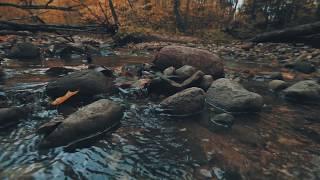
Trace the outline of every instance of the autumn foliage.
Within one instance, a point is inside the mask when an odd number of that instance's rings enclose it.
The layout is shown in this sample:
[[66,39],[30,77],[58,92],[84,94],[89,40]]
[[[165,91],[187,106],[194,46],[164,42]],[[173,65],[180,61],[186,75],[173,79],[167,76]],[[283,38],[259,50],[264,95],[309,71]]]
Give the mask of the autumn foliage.
[[[74,11],[42,10],[25,10],[9,7],[1,7],[0,15],[1,20],[10,20],[39,23],[39,18],[47,23],[79,24],[90,23],[115,23],[110,4],[112,1],[118,22],[122,28],[136,28],[141,27],[156,30],[177,31],[190,33],[194,33],[202,29],[208,29],[213,28],[220,29],[224,29],[231,26],[237,26],[245,24],[250,24],[256,27],[263,26],[263,28],[289,24],[300,23],[319,20],[320,16],[320,2],[317,0],[298,0],[300,1],[290,0],[229,0],[54,0],[49,4],[56,6],[76,6],[78,10]],[[7,2],[19,4],[29,3],[36,4],[46,4],[49,0],[0,0],[0,2]]]

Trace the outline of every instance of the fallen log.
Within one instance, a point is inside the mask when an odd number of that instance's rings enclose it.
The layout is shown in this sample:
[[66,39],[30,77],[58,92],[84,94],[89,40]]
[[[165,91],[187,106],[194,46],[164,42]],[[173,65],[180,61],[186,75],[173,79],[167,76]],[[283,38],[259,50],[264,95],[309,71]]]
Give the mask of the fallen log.
[[5,21],[0,21],[0,30],[17,31],[41,32],[55,32],[60,31],[65,32],[69,31],[70,32],[86,32],[98,34],[114,34],[117,32],[118,26],[116,25],[85,25],[81,26],[77,25],[65,25],[45,24],[27,24],[17,23]]
[[13,31],[5,30],[1,30],[0,33],[0,35],[11,35],[26,36],[30,36],[33,34],[27,31]]
[[320,30],[320,21],[314,23],[302,25],[274,31],[261,34],[258,35],[251,39],[250,40],[250,41],[258,43],[263,42],[300,42],[303,38],[301,37],[316,35],[314,34],[319,34]]

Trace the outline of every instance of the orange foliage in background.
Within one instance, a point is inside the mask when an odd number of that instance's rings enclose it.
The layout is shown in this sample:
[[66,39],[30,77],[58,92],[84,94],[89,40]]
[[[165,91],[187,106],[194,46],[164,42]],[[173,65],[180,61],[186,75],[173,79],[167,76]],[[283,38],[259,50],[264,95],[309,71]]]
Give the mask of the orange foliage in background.
[[[52,10],[23,10],[11,7],[0,7],[0,19],[5,20],[9,20],[16,19],[16,21],[39,23],[36,18],[21,18],[36,15],[47,23],[77,24],[94,23],[114,23],[114,17],[111,11],[110,2],[113,3],[119,24],[122,29],[143,27],[154,30],[163,30],[176,32],[178,30],[182,32],[193,33],[203,29],[226,29],[232,27],[236,28],[242,25],[247,26],[254,30],[260,26],[264,28],[270,25],[275,27],[284,26],[288,24],[296,24],[316,21],[320,20],[320,5],[319,0],[303,0],[299,1],[285,0],[209,0],[55,0],[49,5],[62,6],[71,6],[78,5],[77,10],[72,12]],[[24,1],[32,1],[33,5],[46,4],[49,0],[0,0],[0,2],[7,2],[19,4]]]
[[[66,23],[70,24],[77,23],[79,22],[76,14],[79,14],[76,12],[65,12],[54,10],[24,10],[12,7],[0,7],[1,8],[0,15],[0,19],[3,20],[13,20],[17,22],[30,22],[37,23],[36,20],[31,18],[32,15],[37,15],[42,18],[45,22],[58,24],[59,23]],[[59,6],[67,6],[77,4],[73,2],[68,0],[56,0],[50,5]],[[42,5],[46,4],[49,0],[32,0],[33,4],[36,5]],[[13,3],[22,5],[23,3],[19,0],[0,0],[0,2]]]
[[[0,7],[1,9],[0,15],[2,20],[15,19],[28,16],[32,14],[38,15],[41,19],[48,23],[78,24],[92,22],[101,22],[107,19],[107,21],[112,22],[113,20],[109,5],[108,0],[56,0],[50,5],[61,6],[67,6],[80,5],[77,11],[72,12],[68,12],[53,10],[28,10],[28,11],[10,7]],[[175,20],[172,0],[112,0],[119,19],[119,22],[122,28],[135,26],[149,27],[155,29],[160,29],[175,30]],[[180,5],[179,9],[184,21],[189,22],[191,31],[203,27],[207,27],[220,24],[224,20],[229,20],[232,12],[230,6],[223,9],[219,0],[198,1],[190,0],[180,0]],[[47,0],[33,0],[33,4],[46,4]],[[24,22],[29,21],[36,23],[36,20],[23,18],[17,21]],[[2,2],[18,3],[22,0],[14,0],[8,1],[0,0]]]

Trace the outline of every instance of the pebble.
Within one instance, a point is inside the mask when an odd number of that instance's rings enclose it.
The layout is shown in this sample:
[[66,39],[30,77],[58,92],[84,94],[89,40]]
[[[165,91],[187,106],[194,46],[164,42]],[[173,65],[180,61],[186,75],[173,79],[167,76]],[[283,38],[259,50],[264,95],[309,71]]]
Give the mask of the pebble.
[[212,174],[211,171],[210,171],[206,169],[200,169],[200,174],[205,177],[208,178],[212,178]]

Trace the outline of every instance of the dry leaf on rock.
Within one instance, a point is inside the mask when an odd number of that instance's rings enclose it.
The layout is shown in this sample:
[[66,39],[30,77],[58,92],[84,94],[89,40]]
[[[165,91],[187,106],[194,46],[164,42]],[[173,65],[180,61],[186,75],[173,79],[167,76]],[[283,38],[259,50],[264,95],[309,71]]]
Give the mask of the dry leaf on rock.
[[62,104],[73,96],[79,93],[79,91],[73,91],[75,92],[69,91],[63,96],[58,98],[51,103],[51,105],[57,106],[58,105]]

